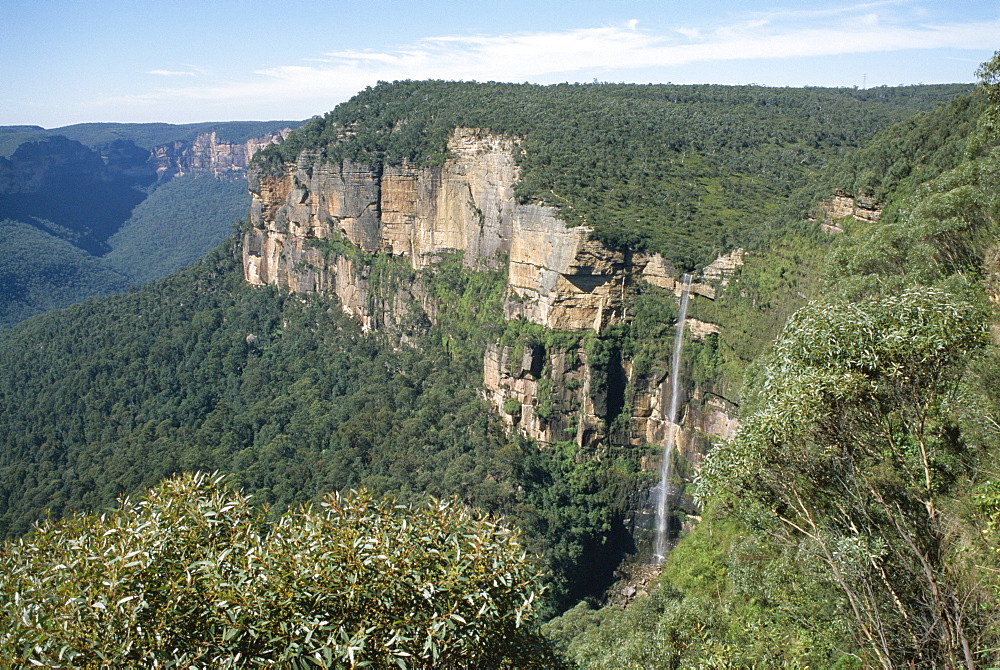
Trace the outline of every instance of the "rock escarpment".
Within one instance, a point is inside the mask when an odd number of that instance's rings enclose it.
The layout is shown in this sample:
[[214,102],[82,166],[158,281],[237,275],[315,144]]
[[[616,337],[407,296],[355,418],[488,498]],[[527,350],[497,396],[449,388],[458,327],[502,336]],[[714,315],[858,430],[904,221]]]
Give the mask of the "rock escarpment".
[[21,143],[8,158],[0,157],[0,218],[21,221],[61,238],[96,256],[109,252],[108,241],[130,217],[135,207],[146,199],[152,186],[183,174],[209,175],[219,178],[244,178],[249,160],[260,148],[281,140],[290,131],[286,130],[238,143],[225,143],[214,133],[202,133],[193,142],[179,141],[147,149],[128,139],[118,139],[91,147],[61,135],[46,136]]
[[122,139],[92,147],[59,134],[20,144],[9,158],[0,157],[0,194],[19,194],[36,193],[44,189],[121,181],[140,186],[186,174],[207,174],[217,177],[243,177],[253,155],[268,145],[282,141],[292,131],[286,129],[242,142],[228,142],[221,140],[215,132],[199,134],[194,141],[180,140],[147,149],[138,146],[131,140]]
[[[370,330],[398,326],[414,303],[434,318],[419,280],[384,291],[384,282],[376,282],[374,259],[390,256],[404,258],[416,272],[452,252],[461,252],[465,267],[480,270],[507,269],[504,318],[525,320],[552,330],[597,333],[629,320],[630,301],[640,281],[678,292],[677,271],[660,256],[609,248],[591,238],[587,227],[567,227],[552,207],[517,202],[513,191],[518,177],[516,140],[471,129],[456,129],[449,142],[449,157],[441,166],[404,165],[374,168],[346,160],[335,164],[308,150],[279,174],[250,172],[251,226],[244,238],[243,261],[246,281],[256,285],[277,285],[295,292],[333,292],[346,310]],[[662,438],[662,407],[658,385],[632,376],[631,363],[615,350],[596,367],[582,344],[567,349],[533,344],[518,350],[496,343],[484,355],[485,394],[509,425],[543,443],[570,440],[589,446],[606,439],[609,425],[630,406],[636,407],[634,438],[640,442]],[[743,262],[741,256],[719,266],[712,282],[695,283],[692,292],[714,299],[717,284]],[[704,419],[695,429],[729,431],[725,419]],[[712,324],[703,324],[700,337],[714,332]]]
[[[669,426],[667,419],[670,397],[666,368],[644,376],[637,373],[632,362],[622,357],[620,351],[615,351],[599,366],[592,365],[584,346],[547,350],[542,344],[521,348],[493,345],[488,347],[484,359],[484,383],[487,398],[495,407],[506,424],[542,443],[571,441],[583,447],[596,445],[610,438],[616,443],[640,447],[646,444],[664,444]],[[737,427],[737,405],[707,387],[681,388],[680,409],[674,442],[679,452],[697,468],[715,439],[731,439]],[[619,433],[612,437],[607,433],[612,422],[619,426]]]
[[845,231],[839,222],[849,217],[862,222],[877,222],[881,215],[881,209],[872,197],[863,195],[855,196],[842,192],[838,192],[829,200],[822,203],[820,208],[822,220],[820,225],[823,231],[829,234],[838,234]]
[[47,188],[72,187],[110,181],[117,176],[115,170],[109,168],[102,160],[100,154],[79,142],[60,136],[56,136],[39,141],[22,143],[9,158],[0,157],[0,195],[36,193]]
[[510,291],[505,309],[508,320],[520,317],[549,328],[564,330],[599,330],[622,319],[628,290],[652,257],[635,258],[630,252],[610,250],[589,238],[589,228],[568,228],[551,207],[517,203],[512,190],[517,177],[513,140],[458,129],[449,144],[451,158],[439,167],[387,166],[379,172],[347,161],[333,165],[306,151],[286,173],[278,175],[251,175],[253,229],[247,234],[244,255],[245,278],[252,284],[275,284],[296,291],[332,290],[340,297],[345,309],[365,322],[374,316],[367,312],[362,270],[343,255],[333,262],[323,255],[323,241],[345,240],[365,253],[407,257],[414,269],[422,268],[449,252],[462,251],[466,267],[492,270],[506,264]]
[[200,133],[194,141],[180,140],[154,147],[149,151],[148,164],[160,181],[186,174],[209,174],[217,178],[224,177],[243,177],[253,155],[267,146],[283,141],[291,131],[289,127],[285,129],[241,142],[228,142],[219,138],[216,132]]

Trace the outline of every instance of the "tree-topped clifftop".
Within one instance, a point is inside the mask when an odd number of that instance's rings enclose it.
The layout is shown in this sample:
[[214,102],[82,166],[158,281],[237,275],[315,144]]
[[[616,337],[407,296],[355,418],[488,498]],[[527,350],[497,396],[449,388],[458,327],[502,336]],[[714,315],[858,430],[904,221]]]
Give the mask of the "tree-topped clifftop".
[[384,164],[436,164],[445,159],[447,141],[455,127],[477,128],[523,138],[518,198],[560,207],[560,215],[571,225],[589,224],[602,242],[661,253],[682,269],[703,265],[721,252],[760,239],[784,198],[833,157],[850,151],[882,129],[918,111],[931,109],[971,88],[964,84],[867,89],[778,89],[753,86],[599,84],[542,86],[525,84],[407,81],[371,86],[323,116],[313,118],[283,144],[264,151],[258,157],[259,170],[280,171],[306,149],[332,160],[368,161],[376,171]]

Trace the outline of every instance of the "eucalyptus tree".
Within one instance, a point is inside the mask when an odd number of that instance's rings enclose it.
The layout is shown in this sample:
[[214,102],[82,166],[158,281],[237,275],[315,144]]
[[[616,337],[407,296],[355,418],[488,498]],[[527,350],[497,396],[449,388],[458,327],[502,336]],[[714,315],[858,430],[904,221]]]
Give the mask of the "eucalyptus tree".
[[813,303],[794,315],[755,380],[749,409],[737,438],[712,452],[702,472],[702,496],[726,505],[749,525],[788,549],[825,564],[827,577],[845,599],[859,647],[872,656],[863,659],[890,668],[905,663],[975,666],[980,605],[988,602],[988,594],[961,574],[963,564],[954,562],[956,517],[947,502],[960,490],[981,454],[964,440],[957,424],[962,374],[968,357],[986,345],[986,319],[981,308],[939,288],[920,287],[860,304],[844,302]]
[[322,504],[270,519],[266,508],[252,506],[246,496],[225,486],[220,477],[198,474],[175,477],[150,490],[141,500],[125,500],[118,512],[40,524],[33,534],[0,548],[0,657],[19,667],[379,667],[558,667],[558,662],[532,630],[539,574],[515,532],[496,519],[448,501],[427,500],[407,507],[366,494],[328,495]]

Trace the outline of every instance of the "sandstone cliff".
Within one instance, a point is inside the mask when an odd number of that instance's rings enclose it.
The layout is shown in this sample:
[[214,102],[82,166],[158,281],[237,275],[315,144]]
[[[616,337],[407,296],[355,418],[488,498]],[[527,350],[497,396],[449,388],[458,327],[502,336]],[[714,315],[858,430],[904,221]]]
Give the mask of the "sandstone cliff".
[[[660,256],[610,249],[592,239],[587,227],[567,227],[553,208],[515,201],[517,141],[471,129],[457,129],[449,142],[449,158],[442,165],[427,167],[406,164],[375,169],[347,161],[332,163],[307,150],[280,174],[250,173],[251,225],[243,244],[244,278],[253,285],[277,285],[295,292],[322,291],[336,293],[343,307],[369,330],[397,326],[413,303],[421,306],[432,322],[434,306],[427,303],[420,280],[375,292],[372,284],[373,260],[383,255],[405,258],[416,272],[451,252],[462,252],[464,266],[474,269],[507,269],[507,287],[504,311],[506,320],[522,318],[551,330],[599,333],[629,318],[630,298],[642,281],[679,293],[678,272]],[[605,441],[609,424],[631,406],[633,442],[658,442],[663,436],[661,380],[638,379],[618,351],[596,370],[582,345],[568,349],[531,344],[520,351],[496,343],[484,353],[485,394],[509,426],[544,443],[572,440],[584,447]],[[732,428],[726,406],[698,394],[688,415],[686,431],[727,436]],[[719,260],[706,279],[692,285],[692,293],[714,299],[716,287],[742,264],[742,252]],[[697,324],[691,335],[702,338],[718,329],[712,324]]]
[[180,140],[148,149],[140,147],[130,140],[119,139],[93,148],[60,135],[55,135],[19,145],[9,158],[0,157],[0,194],[17,194],[36,193],[46,189],[71,188],[88,184],[120,181],[142,186],[148,185],[155,180],[164,181],[183,174],[210,174],[216,177],[243,177],[253,155],[266,146],[282,141],[291,130],[287,129],[238,143],[231,143],[220,140],[215,132],[201,134],[193,141]]
[[282,141],[291,131],[287,128],[277,132],[271,133],[242,142],[226,142],[220,139],[216,132],[202,133],[193,141],[180,140],[151,148],[147,163],[161,181],[185,174],[210,174],[215,177],[243,176],[253,155],[268,145]]
[[[513,140],[459,128],[448,145],[451,157],[442,167],[387,166],[380,172],[347,161],[334,165],[307,151],[282,175],[250,175],[252,230],[246,234],[244,253],[245,276],[250,283],[280,285],[297,292],[332,289],[340,298],[346,310],[363,320],[369,319],[362,273],[353,263],[326,259],[317,241],[343,239],[364,252],[407,257],[415,270],[427,266],[446,252],[462,251],[467,268],[494,268],[506,263],[510,289],[505,311],[508,319],[521,317],[550,329],[599,331],[624,319],[630,288],[640,279],[676,291],[676,270],[660,257],[610,249],[591,239],[588,227],[567,227],[550,207],[517,203],[512,189],[517,177]],[[693,292],[714,298],[714,286],[696,283]]]
[[73,187],[109,181],[114,175],[101,160],[101,155],[80,143],[58,135],[38,141],[20,144],[9,159],[0,157],[0,195],[36,193],[46,188]]
[[843,230],[839,222],[848,217],[864,222],[877,222],[881,215],[881,209],[871,196],[854,196],[839,191],[829,200],[822,203],[820,207],[820,214],[822,218],[820,225],[823,231],[829,234],[842,234]]

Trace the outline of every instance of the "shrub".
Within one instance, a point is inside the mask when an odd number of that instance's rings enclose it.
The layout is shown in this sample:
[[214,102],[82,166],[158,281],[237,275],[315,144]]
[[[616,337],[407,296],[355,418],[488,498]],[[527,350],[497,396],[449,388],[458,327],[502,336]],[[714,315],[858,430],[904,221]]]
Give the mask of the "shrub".
[[247,497],[226,487],[220,477],[200,474],[175,477],[150,490],[141,501],[124,500],[116,513],[40,524],[32,535],[0,550],[0,656],[19,666],[72,667],[244,667],[281,665],[285,667],[551,667],[554,658],[531,629],[538,575],[520,545],[517,534],[496,520],[447,501],[428,500],[416,506],[401,506],[366,494],[328,495],[318,507],[304,507],[269,524],[267,510],[250,505]]

